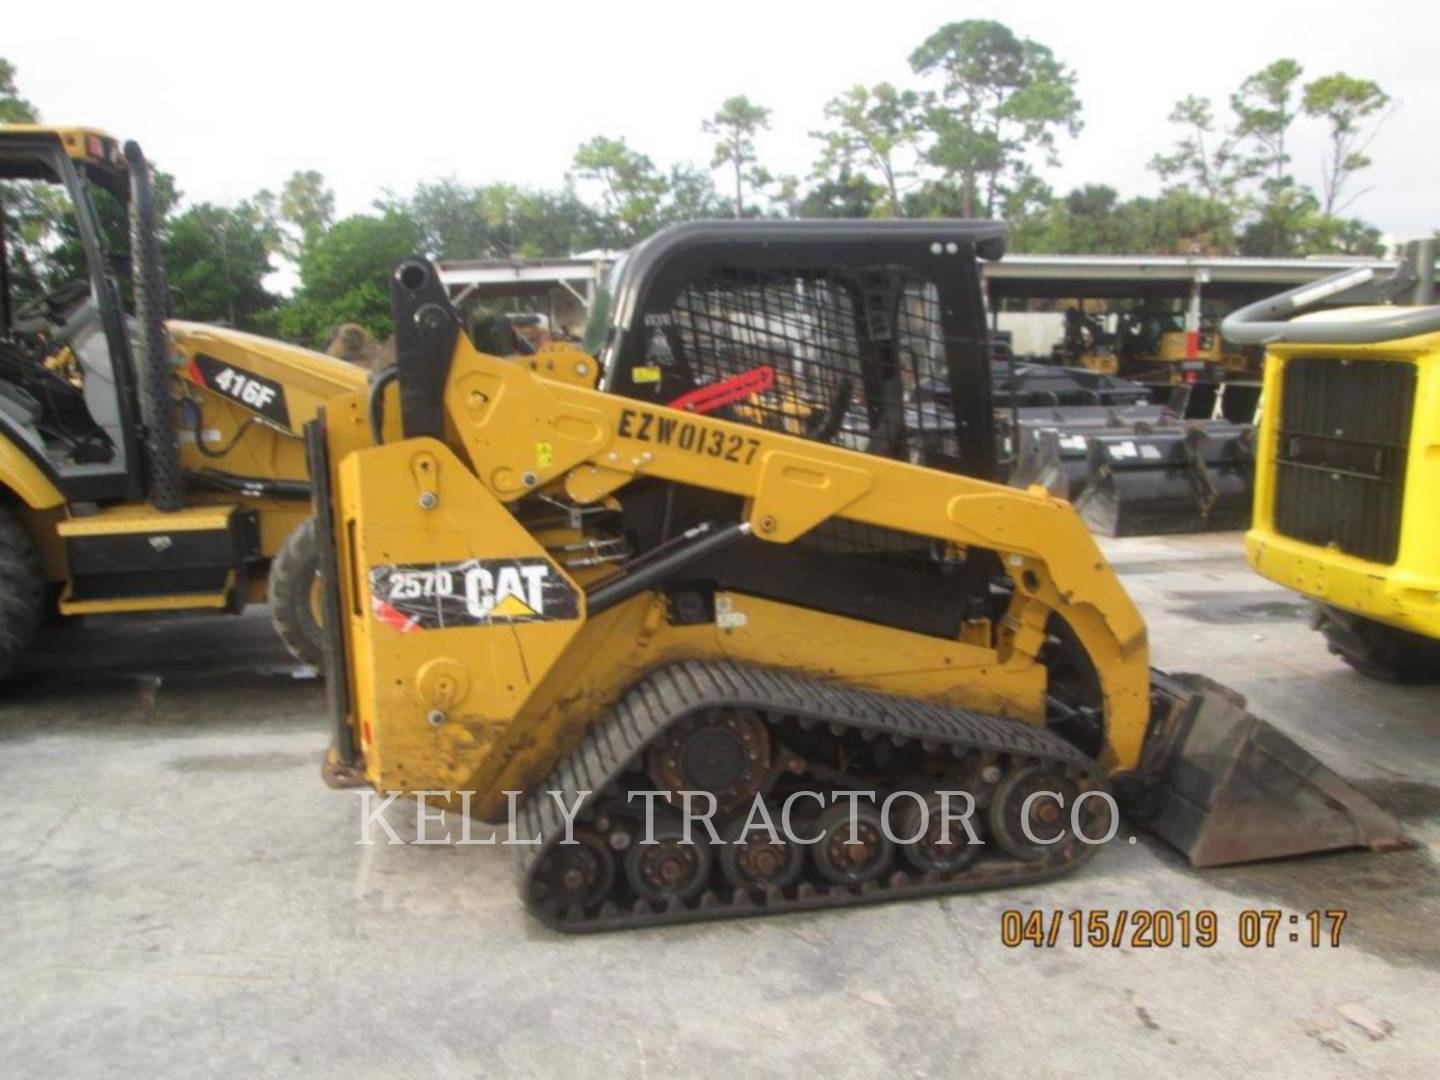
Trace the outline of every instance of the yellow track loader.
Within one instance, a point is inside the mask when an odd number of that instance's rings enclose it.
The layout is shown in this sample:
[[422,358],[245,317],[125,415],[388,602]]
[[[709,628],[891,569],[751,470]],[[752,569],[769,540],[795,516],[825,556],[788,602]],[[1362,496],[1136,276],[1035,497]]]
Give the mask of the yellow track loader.
[[[48,294],[17,304],[17,269],[24,270],[23,237],[7,236],[0,222],[0,545],[0,680],[8,673],[49,611],[63,616],[177,610],[238,611],[249,601],[269,597],[281,637],[299,660],[319,664],[318,593],[302,427],[326,399],[365,387],[366,374],[342,361],[229,329],[165,320],[168,298],[160,260],[149,171],[139,148],[90,129],[0,126],[0,193],[18,203],[37,197],[69,202],[68,222],[84,263],[85,280],[52,284]],[[99,200],[109,200],[113,218],[129,217],[134,317],[127,316],[112,262],[126,253],[107,250]]]
[[[1311,598],[1317,606],[1315,624],[1336,654],[1363,674],[1394,681],[1440,680],[1440,423],[1440,306],[1435,306],[1435,246],[1428,240],[1412,246],[1398,271],[1383,282],[1368,268],[1348,271],[1242,309],[1225,320],[1224,331],[1233,342],[1267,345],[1262,421],[1257,445],[1254,525],[1247,535],[1247,558],[1260,574]],[[1304,313],[1321,302],[1366,305]]]
[[[563,345],[511,357],[480,353],[466,335],[430,262],[404,260],[391,278],[398,365],[367,393],[332,400],[307,431],[321,545],[325,644],[334,732],[326,779],[407,793],[487,821],[506,821],[514,799],[526,905],[547,925],[578,931],[826,907],[1042,881],[1079,867],[1115,829],[1114,798],[1200,866],[1401,840],[1396,822],[1213,682],[1151,670],[1144,622],[1073,508],[1039,488],[1009,489],[998,476],[979,260],[1004,253],[1004,225],[977,221],[696,222],[661,232],[630,252],[616,270],[602,361]],[[916,388],[944,382],[946,407],[917,405]],[[960,793],[973,834],[951,823],[945,800]]]

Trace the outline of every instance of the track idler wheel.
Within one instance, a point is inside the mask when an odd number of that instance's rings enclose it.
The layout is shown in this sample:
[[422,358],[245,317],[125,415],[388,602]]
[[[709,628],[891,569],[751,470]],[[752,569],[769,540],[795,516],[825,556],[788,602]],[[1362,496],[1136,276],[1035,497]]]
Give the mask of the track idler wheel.
[[803,848],[777,832],[773,835],[765,829],[752,829],[742,838],[743,822],[738,822],[727,833],[728,842],[721,850],[720,861],[722,871],[727,881],[735,887],[759,891],[775,888],[782,889],[795,883],[801,875],[805,858]]
[[897,836],[906,840],[920,833],[918,840],[901,845],[901,851],[911,866],[922,873],[948,874],[968,867],[983,850],[983,843],[971,843],[964,824],[957,819],[944,820],[945,802],[937,792],[924,797],[926,829],[921,834],[922,814],[921,805],[913,800],[908,801],[895,830]]
[[818,841],[814,846],[815,863],[822,875],[830,882],[841,885],[859,885],[879,879],[892,864],[895,846],[884,832],[881,816],[874,808],[856,805],[853,815],[853,843],[852,838],[852,815],[849,803],[837,803],[824,810],[816,819]]
[[575,844],[558,843],[545,856],[545,861],[536,871],[533,886],[537,900],[563,910],[574,906],[589,907],[600,902],[612,888],[615,872],[615,861],[609,847],[601,837],[590,830],[577,828],[573,833]]
[[[1053,762],[1021,766],[1000,782],[990,807],[988,822],[991,836],[1008,854],[1025,861],[1068,856],[1081,842],[1073,826],[1078,816],[1072,813],[1075,803],[1090,787],[1081,783],[1072,770]],[[1109,833],[1113,825],[1109,800],[1098,797],[1084,799],[1078,817],[1078,826],[1087,838],[1098,840]]]
[[656,844],[634,843],[625,856],[625,874],[632,891],[640,898],[653,903],[667,903],[673,899],[684,900],[692,899],[703,890],[709,881],[712,858],[710,847],[702,840],[685,844],[679,825],[658,825],[655,832]]
[[[750,710],[727,708],[710,710],[673,727],[660,738],[647,754],[647,771],[657,790],[675,793],[684,791],[709,792],[715,797],[718,812],[723,815],[748,807],[766,782],[770,770],[771,750],[767,726],[757,713]],[[678,794],[669,798],[673,805],[680,806]]]

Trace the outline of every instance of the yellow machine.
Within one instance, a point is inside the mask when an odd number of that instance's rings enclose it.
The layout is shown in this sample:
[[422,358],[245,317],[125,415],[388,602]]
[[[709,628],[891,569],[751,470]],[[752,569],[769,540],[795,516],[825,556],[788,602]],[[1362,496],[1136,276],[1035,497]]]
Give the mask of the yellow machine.
[[[1160,334],[1160,346],[1155,359],[1174,373],[1170,381],[1183,381],[1182,372],[1186,363],[1199,363],[1207,366],[1205,371],[1221,371],[1231,374],[1246,374],[1251,370],[1245,353],[1226,351],[1222,335],[1212,327],[1193,332],[1169,330]],[[1193,350],[1190,343],[1193,335],[1195,343]]]
[[[49,610],[64,615],[188,609],[238,611],[250,600],[270,599],[281,636],[300,660],[319,664],[318,593],[302,427],[327,399],[365,387],[366,374],[338,360],[228,329],[163,320],[168,301],[156,239],[149,171],[139,148],[88,129],[0,126],[0,182],[7,197],[68,195],[74,239],[82,250],[86,280],[53,286],[47,295],[17,306],[14,267],[23,266],[18,237],[5,238],[0,218],[0,315],[0,679],[7,675]],[[107,251],[99,197],[130,215],[135,317],[127,316],[111,261],[124,252]]]
[[[328,404],[308,431],[321,539],[325,639],[335,736],[325,773],[332,784],[365,784],[500,822],[519,795],[525,902],[548,924],[581,931],[919,896],[1047,880],[1081,864],[1115,825],[1109,791],[1200,865],[1400,840],[1396,823],[1215,683],[1151,671],[1144,622],[1071,506],[1040,489],[1009,489],[998,480],[978,260],[1003,254],[1004,226],[993,222],[704,222],[668,229],[629,253],[617,269],[602,361],[563,345],[511,359],[475,350],[428,261],[405,260],[391,281],[398,350],[394,378]],[[938,810],[952,788],[972,796],[977,843],[945,828]],[[716,832],[687,838],[684,817],[699,806],[712,810]],[[918,407],[910,388],[944,383],[946,407]],[[749,831],[758,812],[794,830]],[[804,433],[794,431],[794,398],[807,407]],[[767,406],[766,390],[781,374],[786,393]]]
[[1064,333],[1062,341],[1052,349],[1052,362],[1065,366],[1078,367],[1101,374],[1114,375],[1120,371],[1120,359],[1116,351],[1116,335],[1106,329],[1105,321],[1107,317],[1105,312],[1086,312],[1086,300],[1080,299],[1064,307]]
[[1251,364],[1250,351],[1228,350],[1212,316],[1201,311],[1197,300],[1192,300],[1188,314],[1147,308],[1124,317],[1116,348],[1120,356],[1120,370],[1127,376],[1154,383],[1209,383],[1226,378],[1256,373]]
[[[1254,525],[1247,536],[1247,557],[1257,572],[1316,601],[1316,622],[1334,652],[1364,674],[1400,681],[1440,679],[1440,401],[1440,308],[1434,305],[1435,246],[1426,242],[1415,245],[1399,273],[1376,287],[1372,269],[1349,271],[1238,311],[1225,322],[1225,333],[1233,342],[1268,344],[1261,424],[1257,446]],[[1366,288],[1373,305],[1320,312],[1285,321],[1321,301],[1341,304]],[[1373,300],[1389,298],[1408,305],[1375,306]]]

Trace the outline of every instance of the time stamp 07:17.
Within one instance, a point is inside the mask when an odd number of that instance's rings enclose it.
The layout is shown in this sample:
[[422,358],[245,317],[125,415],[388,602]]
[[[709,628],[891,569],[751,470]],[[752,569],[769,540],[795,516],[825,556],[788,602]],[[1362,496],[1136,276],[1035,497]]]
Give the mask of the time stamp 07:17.
[[1211,948],[1229,939],[1246,948],[1272,948],[1289,945],[1318,949],[1339,947],[1347,913],[1344,909],[1311,910],[1300,912],[1263,908],[1242,910],[1232,918],[1223,918],[1212,909],[1042,909],[1002,911],[1000,922],[1001,943],[1008,948],[1032,947],[1115,948]]

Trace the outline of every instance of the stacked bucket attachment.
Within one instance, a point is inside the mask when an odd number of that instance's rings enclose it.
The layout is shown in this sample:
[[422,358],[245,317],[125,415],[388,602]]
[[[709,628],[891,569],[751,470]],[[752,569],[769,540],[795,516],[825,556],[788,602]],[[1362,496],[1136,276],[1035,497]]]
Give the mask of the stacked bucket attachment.
[[1092,532],[1113,537],[1246,529],[1251,520],[1254,427],[1211,421],[1105,433],[1087,437],[1087,482],[1074,501],[1077,510]]
[[1167,413],[1159,406],[1143,404],[1119,408],[1075,405],[1015,410],[1014,445],[1015,464],[1010,477],[1010,485],[1023,488],[1038,484],[1058,497],[1074,502],[1090,477],[1089,439],[1095,435],[1118,431],[1133,431],[1138,427],[1163,423]]
[[1218,384],[1180,388],[1179,397],[1164,405],[1147,402],[1119,406],[1077,405],[1013,409],[1010,414],[1015,464],[1009,480],[1013,487],[1043,486],[1054,495],[1072,501],[1091,530],[1107,537],[1241,530],[1250,526],[1255,428],[1250,421],[1257,400],[1248,384]]

